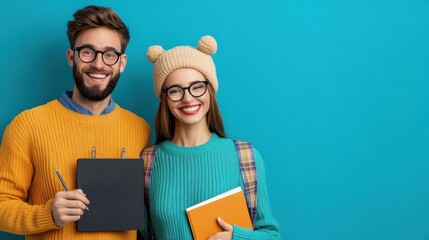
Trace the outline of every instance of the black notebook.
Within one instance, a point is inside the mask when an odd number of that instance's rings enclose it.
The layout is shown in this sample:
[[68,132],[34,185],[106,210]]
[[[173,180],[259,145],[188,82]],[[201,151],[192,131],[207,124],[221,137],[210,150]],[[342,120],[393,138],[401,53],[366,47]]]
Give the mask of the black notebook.
[[77,184],[78,188],[82,189],[90,201],[89,207],[90,211],[85,211],[81,218],[77,223],[77,231],[115,231],[139,229],[143,228],[144,208],[144,180],[143,159],[98,159],[77,159]]

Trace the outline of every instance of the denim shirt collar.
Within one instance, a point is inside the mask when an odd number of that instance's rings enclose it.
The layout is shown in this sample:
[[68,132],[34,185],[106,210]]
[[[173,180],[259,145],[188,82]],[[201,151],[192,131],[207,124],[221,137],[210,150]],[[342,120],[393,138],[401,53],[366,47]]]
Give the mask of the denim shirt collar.
[[[93,113],[87,109],[81,106],[72,100],[72,96],[73,92],[71,91],[64,91],[58,99],[58,100],[63,106],[72,111],[83,114],[88,115],[93,115]],[[109,104],[103,111],[102,111],[100,115],[104,115],[112,112],[115,108],[115,103],[112,97]]]

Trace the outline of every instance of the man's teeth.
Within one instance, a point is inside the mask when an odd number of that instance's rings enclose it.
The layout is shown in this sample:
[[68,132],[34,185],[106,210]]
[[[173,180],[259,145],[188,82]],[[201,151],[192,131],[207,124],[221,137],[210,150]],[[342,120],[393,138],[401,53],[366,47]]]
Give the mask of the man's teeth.
[[94,78],[104,78],[108,75],[104,74],[91,73],[89,74],[88,75]]

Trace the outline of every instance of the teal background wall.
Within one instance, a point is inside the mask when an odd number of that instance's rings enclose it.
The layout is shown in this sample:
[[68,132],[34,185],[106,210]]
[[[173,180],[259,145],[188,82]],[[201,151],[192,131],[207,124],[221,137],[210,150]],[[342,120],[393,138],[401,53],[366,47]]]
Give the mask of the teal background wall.
[[[66,23],[77,9],[90,4],[95,4],[113,7],[130,27],[131,41],[127,50],[129,61],[113,96],[121,106],[129,109],[146,118],[152,126],[158,102],[154,95],[151,79],[151,63],[145,59],[146,47],[159,43],[167,49],[179,44],[196,45],[200,36],[211,33],[218,41],[218,52],[215,56],[220,84],[218,98],[229,137],[251,141],[264,157],[267,174],[268,188],[273,211],[280,224],[282,238],[294,240],[363,240],[429,240],[429,0],[282,0],[246,1],[242,0],[122,1],[40,1],[2,1],[0,50],[0,133],[22,111],[57,98],[64,89],[72,89],[73,83],[71,72],[65,58],[68,45],[66,34]],[[0,239],[23,239],[23,237],[0,232]]]

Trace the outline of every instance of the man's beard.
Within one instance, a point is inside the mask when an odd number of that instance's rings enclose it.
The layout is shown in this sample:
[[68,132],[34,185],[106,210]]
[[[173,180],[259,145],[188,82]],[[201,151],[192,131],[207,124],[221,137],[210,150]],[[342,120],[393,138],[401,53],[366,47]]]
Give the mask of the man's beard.
[[[79,91],[83,97],[89,100],[94,101],[101,101],[103,100],[111,94],[116,86],[120,76],[120,75],[119,71],[117,74],[111,76],[111,78],[109,82],[104,90],[99,90],[98,87],[86,87],[83,78],[83,74],[80,74],[77,69],[75,64],[74,63],[73,70],[73,74],[76,86]],[[96,72],[97,70],[92,68],[88,70],[91,71]]]

